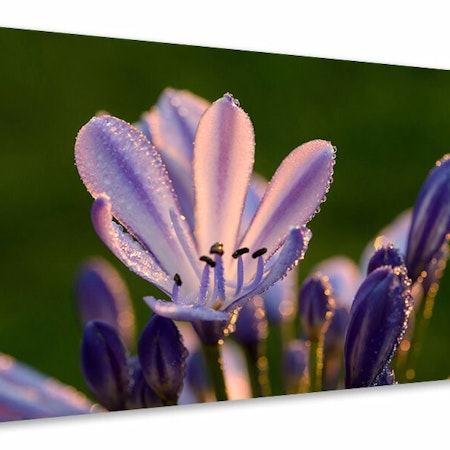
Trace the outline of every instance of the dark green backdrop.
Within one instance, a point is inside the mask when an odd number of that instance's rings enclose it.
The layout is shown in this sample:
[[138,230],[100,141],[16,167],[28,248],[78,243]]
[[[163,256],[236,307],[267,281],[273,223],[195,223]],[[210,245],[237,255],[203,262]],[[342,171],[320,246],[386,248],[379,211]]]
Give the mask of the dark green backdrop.
[[[285,155],[299,144],[315,138],[329,139],[338,149],[333,186],[321,213],[310,223],[314,236],[301,270],[301,277],[318,261],[338,253],[344,253],[357,260],[367,242],[400,212],[413,204],[421,185],[434,162],[450,149],[450,72],[442,71],[290,56],[7,29],[0,29],[0,183],[2,230],[0,241],[0,349],[85,392],[78,356],[81,332],[74,313],[72,294],[73,274],[82,259],[97,254],[105,256],[121,271],[129,285],[142,328],[151,313],[140,298],[155,291],[116,261],[95,235],[90,222],[91,199],[78,177],[73,158],[73,146],[78,129],[100,109],[131,122],[152,105],[166,85],[189,90],[212,101],[231,91],[252,119],[256,135],[256,170],[269,178]],[[441,285],[417,377],[421,380],[443,379],[450,375],[450,272]]]

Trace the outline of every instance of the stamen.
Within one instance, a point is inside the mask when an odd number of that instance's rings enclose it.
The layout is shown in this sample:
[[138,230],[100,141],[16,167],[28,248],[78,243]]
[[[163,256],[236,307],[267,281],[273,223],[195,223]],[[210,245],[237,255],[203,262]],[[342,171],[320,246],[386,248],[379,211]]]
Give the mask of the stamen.
[[257,262],[257,268],[254,280],[253,281],[248,288],[250,290],[254,289],[261,281],[263,277],[264,269],[264,261],[262,257],[263,254],[268,250],[264,248],[257,251],[253,253],[252,257],[256,258],[255,257],[254,255],[256,254]]
[[174,279],[174,283],[172,291],[172,299],[174,303],[178,303],[179,297],[179,288],[182,284],[182,281],[180,275],[177,273],[176,273],[173,278]]
[[225,288],[224,269],[223,262],[221,257],[222,253],[218,253],[215,258],[214,275],[214,288],[212,296],[212,300],[215,301],[217,297],[221,302],[225,302]]
[[238,257],[237,264],[237,281],[236,286],[235,295],[238,295],[242,289],[244,277],[244,273],[243,262],[241,257]]
[[246,247],[242,247],[244,248],[237,249],[232,255],[233,258],[236,259],[245,254],[249,252],[249,249]]
[[217,242],[211,246],[210,251],[211,254],[216,254],[223,255],[223,243],[219,242]]
[[257,258],[260,256],[264,255],[267,251],[267,248],[262,248],[256,251],[252,254],[252,258],[256,259]]
[[210,257],[206,256],[202,256],[198,259],[201,259],[199,260],[205,262],[211,267],[215,267],[216,264]]
[[199,305],[203,306],[206,302],[208,295],[209,286],[210,282],[210,267],[213,267],[216,264],[211,260],[214,264],[213,266],[211,266],[208,264],[205,265],[203,270],[200,287],[199,292]]
[[181,286],[182,285],[182,281],[180,275],[177,273],[176,273],[173,278],[177,286]]

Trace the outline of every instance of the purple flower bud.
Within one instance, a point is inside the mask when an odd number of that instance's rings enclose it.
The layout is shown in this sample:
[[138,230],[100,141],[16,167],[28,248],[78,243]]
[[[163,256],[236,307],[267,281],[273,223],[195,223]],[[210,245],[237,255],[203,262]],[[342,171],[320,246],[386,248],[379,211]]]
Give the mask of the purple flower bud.
[[161,316],[153,315],[141,334],[138,345],[138,350],[139,360],[142,370],[145,379],[154,392],[167,404],[175,404],[183,386],[183,381],[185,374],[186,359],[188,355],[188,350],[183,346],[182,337],[173,321]]
[[450,227],[450,155],[445,155],[441,160],[437,161],[435,166],[431,171],[422,187],[414,207],[412,223],[409,234],[406,255],[406,263],[409,275],[414,282],[420,277],[425,278],[434,257],[441,256],[440,252],[442,247],[449,239]]
[[159,407],[164,405],[163,401],[162,401],[146,382],[141,369],[139,362],[137,358],[130,359],[132,385],[129,396],[127,400],[127,409],[137,409],[144,408]]
[[291,394],[305,392],[308,384],[309,370],[309,347],[304,340],[296,339],[289,342],[286,347],[283,357],[283,372],[286,394]]
[[264,302],[261,296],[256,296],[242,307],[238,315],[235,326],[235,330],[233,336],[241,345],[248,346],[252,346],[256,345],[267,337],[268,325],[264,306]]
[[327,277],[317,273],[306,278],[301,287],[299,294],[299,311],[302,328],[308,339],[313,340],[318,340],[327,327],[335,309],[335,302],[332,296],[332,291],[331,286]]
[[83,325],[92,320],[101,320],[115,327],[123,340],[129,348],[134,344],[135,336],[135,319],[132,304],[127,287],[118,272],[107,261],[100,258],[93,258],[82,265],[77,274],[75,281],[75,298],[78,311]]
[[379,384],[381,379],[385,376],[384,371],[390,362],[406,330],[412,306],[411,281],[406,276],[406,268],[383,266],[371,272],[363,282],[355,297],[350,313],[344,349],[345,379],[345,388],[372,386]]
[[405,265],[404,258],[399,249],[395,247],[392,243],[381,246],[377,249],[372,256],[370,260],[368,265],[367,274],[379,267],[386,266],[396,267]]
[[128,394],[129,380],[129,369],[125,347],[118,334],[115,328],[105,322],[99,320],[88,322],[84,329],[81,347],[81,362],[83,374],[88,386],[99,402],[109,410],[120,410],[125,408],[125,402]]

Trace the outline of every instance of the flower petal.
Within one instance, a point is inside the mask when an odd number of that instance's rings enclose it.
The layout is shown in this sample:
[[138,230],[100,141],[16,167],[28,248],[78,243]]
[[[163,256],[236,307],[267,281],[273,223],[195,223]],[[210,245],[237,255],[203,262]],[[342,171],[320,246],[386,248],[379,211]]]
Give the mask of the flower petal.
[[160,289],[169,294],[173,286],[173,280],[167,273],[162,270],[153,256],[128,234],[123,231],[121,226],[112,221],[110,200],[105,195],[101,195],[93,202],[91,214],[92,220],[95,230],[99,236],[114,254],[118,258],[131,270]]
[[84,395],[73,388],[41,373],[23,363],[16,361],[12,356],[0,353],[0,421],[6,421],[65,416],[105,411],[100,407],[90,402]]
[[261,176],[253,172],[251,179],[245,203],[240,226],[240,230],[238,240],[241,241],[243,236],[246,232],[258,208],[262,198],[268,186],[268,182]]
[[170,180],[167,175],[159,154],[141,132],[122,120],[109,116],[99,116],[90,120],[79,132],[75,147],[76,162],[79,173],[88,190],[94,198],[106,193],[110,200],[112,215],[137,239],[151,252],[167,273],[178,272],[185,279],[198,279],[198,271],[192,267],[183,248],[174,233],[169,210],[173,210],[180,216],[180,209]]
[[268,254],[273,253],[286,235],[290,226],[302,226],[310,221],[323,201],[330,185],[335,157],[335,151],[331,143],[321,140],[315,140],[302,145],[295,149],[284,159],[271,180],[248,231],[239,247],[247,247],[257,249],[263,247],[268,248]]
[[227,320],[230,318],[229,314],[223,311],[217,311],[207,307],[176,304],[172,302],[157,299],[151,296],[144,297],[144,300],[154,313],[164,317],[182,321],[206,321]]
[[180,203],[183,213],[187,218],[192,228],[193,224],[194,198],[192,164],[195,135],[201,116],[211,103],[187,91],[166,88],[158,100],[157,105],[148,112],[143,115],[143,120],[147,122],[152,142],[157,148],[167,169]]
[[201,118],[197,132],[194,148],[194,184],[196,200],[195,221],[196,225],[195,231],[200,254],[208,253],[211,245],[217,242],[222,242],[225,254],[230,256],[236,249],[236,241],[254,161],[254,138],[253,127],[248,116],[237,104],[230,94],[226,94],[209,108]]

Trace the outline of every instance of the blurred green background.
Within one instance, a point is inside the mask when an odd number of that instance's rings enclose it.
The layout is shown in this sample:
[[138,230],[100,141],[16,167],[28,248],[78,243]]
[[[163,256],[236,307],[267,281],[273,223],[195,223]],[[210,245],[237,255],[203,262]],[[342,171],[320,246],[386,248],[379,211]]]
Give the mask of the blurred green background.
[[[80,180],[74,164],[73,147],[78,130],[100,109],[131,122],[137,120],[142,112],[154,104],[164,87],[187,89],[211,101],[230,91],[253,120],[256,137],[256,170],[269,178],[285,156],[299,144],[315,138],[329,139],[338,149],[333,185],[320,214],[310,223],[314,236],[300,271],[301,278],[321,259],[343,253],[358,261],[367,242],[399,213],[412,205],[427,174],[437,159],[450,150],[450,73],[445,71],[249,52],[8,29],[0,30],[0,128],[2,143],[0,154],[0,185],[3,231],[0,241],[0,351],[7,353],[87,393],[79,365],[80,328],[75,314],[72,294],[73,276],[80,263],[91,255],[103,255],[122,273],[129,286],[138,316],[138,325],[141,330],[151,313],[141,298],[157,291],[127,270],[113,257],[95,234],[90,221],[91,199]],[[450,376],[450,272],[441,285],[417,374],[417,380],[435,380]]]

